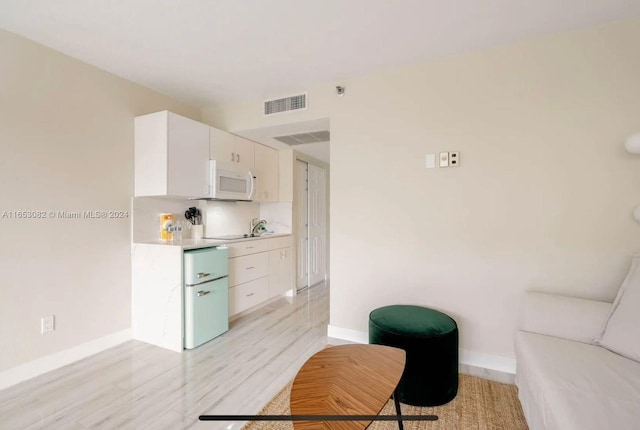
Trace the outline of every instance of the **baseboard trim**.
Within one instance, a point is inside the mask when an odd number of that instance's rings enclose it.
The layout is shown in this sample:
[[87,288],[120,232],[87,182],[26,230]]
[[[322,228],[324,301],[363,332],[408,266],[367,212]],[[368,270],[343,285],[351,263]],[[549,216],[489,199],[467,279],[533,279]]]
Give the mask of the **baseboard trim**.
[[132,339],[132,329],[126,329],[85,343],[84,343],[71,348],[48,355],[31,361],[4,371],[0,372],[0,390],[17,384],[24,381],[62,367],[120,344]]
[[[460,364],[504,373],[514,375],[516,371],[516,359],[507,357],[498,356],[472,351],[466,350],[461,348],[459,351],[459,358]],[[345,341],[363,344],[368,344],[368,333],[356,330],[331,325],[327,325],[328,337]]]
[[329,338],[333,338],[361,344],[368,344],[368,333],[356,330],[340,327],[331,325],[327,325],[327,334]]

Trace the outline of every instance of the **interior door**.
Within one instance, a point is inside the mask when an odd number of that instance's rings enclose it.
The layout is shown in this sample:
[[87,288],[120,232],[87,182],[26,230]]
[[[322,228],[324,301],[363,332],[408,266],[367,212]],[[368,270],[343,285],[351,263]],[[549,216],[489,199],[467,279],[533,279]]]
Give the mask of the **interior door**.
[[322,168],[309,164],[308,167],[308,220],[309,284],[313,285],[324,280],[326,271],[326,171]]
[[308,189],[307,174],[308,164],[300,160],[296,160],[295,169],[295,193],[294,200],[297,206],[295,223],[296,239],[296,289],[299,290],[308,286],[308,225],[307,221],[308,213],[308,202],[307,193]]

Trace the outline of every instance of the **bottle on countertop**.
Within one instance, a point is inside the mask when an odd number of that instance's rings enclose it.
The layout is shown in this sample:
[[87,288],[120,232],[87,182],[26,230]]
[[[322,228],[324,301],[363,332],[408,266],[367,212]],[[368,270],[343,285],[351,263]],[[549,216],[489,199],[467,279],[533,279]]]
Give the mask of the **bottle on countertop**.
[[173,214],[161,214],[160,218],[161,220],[161,240],[170,241],[173,239],[174,219]]

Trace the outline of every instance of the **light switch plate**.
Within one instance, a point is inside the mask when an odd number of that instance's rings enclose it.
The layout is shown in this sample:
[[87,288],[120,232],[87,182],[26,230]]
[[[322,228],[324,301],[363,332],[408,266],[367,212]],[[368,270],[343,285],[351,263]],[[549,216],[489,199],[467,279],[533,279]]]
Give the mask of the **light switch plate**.
[[441,152],[439,155],[439,166],[442,167],[448,167],[449,165],[449,153],[447,152]]
[[54,330],[55,328],[55,318],[56,317],[52,316],[41,317],[41,334],[45,334],[46,333]]
[[452,167],[456,167],[460,164],[459,153],[457,152],[450,152],[449,155],[449,166]]
[[426,157],[426,168],[435,168],[436,166],[436,158],[435,154],[427,154]]

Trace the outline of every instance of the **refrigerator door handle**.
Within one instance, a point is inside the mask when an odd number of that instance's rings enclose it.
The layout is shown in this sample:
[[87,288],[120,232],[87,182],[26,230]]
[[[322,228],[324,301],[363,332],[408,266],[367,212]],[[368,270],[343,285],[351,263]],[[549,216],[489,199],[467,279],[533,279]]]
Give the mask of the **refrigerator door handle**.
[[210,276],[211,274],[212,273],[207,273],[201,272],[197,274],[197,277],[198,279]]
[[195,284],[186,284],[186,287],[191,287],[203,285],[208,283],[218,281],[218,280],[226,278],[228,275],[223,275],[225,276],[222,276],[212,279],[199,283]]
[[197,292],[197,296],[199,297],[207,295],[211,293],[211,291],[204,291],[202,290]]

